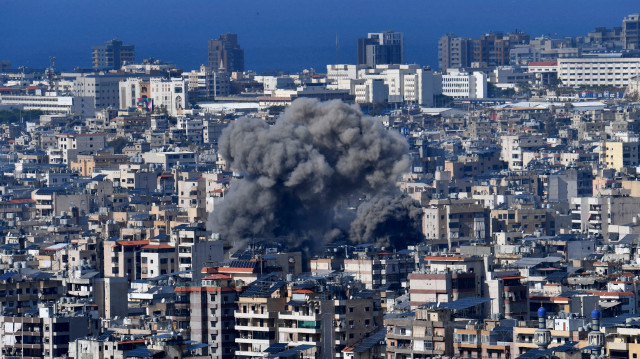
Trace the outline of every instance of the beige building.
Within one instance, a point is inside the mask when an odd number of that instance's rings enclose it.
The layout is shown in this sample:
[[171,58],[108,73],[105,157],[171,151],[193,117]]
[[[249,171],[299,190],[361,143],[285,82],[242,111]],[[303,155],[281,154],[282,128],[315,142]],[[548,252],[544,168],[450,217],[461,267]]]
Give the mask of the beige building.
[[141,279],[151,278],[170,273],[178,272],[178,259],[176,250],[174,246],[164,243],[149,242],[151,243],[142,247],[141,260]]
[[56,135],[57,139],[57,147],[62,153],[62,160],[64,164],[70,164],[71,162],[76,160],[79,154],[84,154],[93,155],[104,149],[106,145],[106,135],[103,133],[84,133],[80,134],[60,134]]
[[462,241],[475,240],[485,241],[489,235],[489,218],[488,211],[481,205],[479,201],[467,199],[455,200],[446,199],[448,200],[434,200],[430,201],[427,207],[423,208],[423,233],[429,243],[436,244],[447,244],[450,248]]
[[639,147],[638,142],[603,142],[601,146],[600,162],[608,168],[612,168],[618,171],[625,167],[634,167],[639,165]]
[[422,358],[451,356],[453,353],[453,327],[451,319],[451,311],[444,309],[431,309],[421,308],[415,311],[415,317],[405,317],[389,318],[385,319],[384,324],[387,329],[386,341],[387,345],[386,350],[386,359],[403,358]]
[[523,135],[503,135],[501,138],[501,144],[502,150],[501,155],[501,159],[507,163],[510,170],[520,170],[524,168],[523,157],[523,152],[547,144],[543,136]]

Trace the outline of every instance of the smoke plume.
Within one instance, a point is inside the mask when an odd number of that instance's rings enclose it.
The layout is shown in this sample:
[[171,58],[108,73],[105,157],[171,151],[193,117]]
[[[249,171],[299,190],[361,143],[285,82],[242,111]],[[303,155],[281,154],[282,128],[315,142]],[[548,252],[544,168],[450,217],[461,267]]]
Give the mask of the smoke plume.
[[[404,138],[396,132],[386,130],[379,121],[363,115],[357,106],[348,105],[339,101],[323,102],[307,99],[297,99],[283,114],[272,127],[260,119],[242,118],[229,125],[222,134],[219,151],[235,170],[243,174],[243,178],[234,182],[224,200],[213,213],[214,231],[220,233],[222,239],[237,242],[252,239],[283,239],[295,244],[302,238],[317,240],[336,237],[338,232],[346,232],[348,228],[339,228],[334,219],[341,216],[346,199],[365,195],[386,194],[357,212],[358,217],[350,234],[354,242],[384,239],[389,243],[400,243],[386,232],[392,229],[400,234],[407,230],[403,226],[413,227],[416,219],[413,209],[400,207],[411,204],[405,199],[399,200],[388,193],[400,194],[393,183],[409,166],[408,145]],[[385,202],[393,208],[386,208]],[[392,220],[388,224],[384,218]]]
[[423,235],[421,229],[422,210],[419,206],[418,202],[404,194],[398,195],[381,194],[374,197],[358,207],[356,219],[350,225],[350,238],[359,242],[374,242],[377,247],[401,247],[409,243],[415,243],[421,240]]

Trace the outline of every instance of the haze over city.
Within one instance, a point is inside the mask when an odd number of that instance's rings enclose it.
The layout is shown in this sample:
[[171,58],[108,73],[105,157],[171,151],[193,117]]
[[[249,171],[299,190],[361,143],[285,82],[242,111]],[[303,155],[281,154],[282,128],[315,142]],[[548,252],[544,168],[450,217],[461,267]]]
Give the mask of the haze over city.
[[638,359],[640,348],[640,6],[638,1],[394,1],[202,1],[4,1],[0,5],[0,359],[599,359]]
[[[136,45],[138,60],[153,57],[186,68],[195,68],[206,62],[206,41],[222,33],[237,33],[246,51],[246,68],[254,71],[280,70],[295,72],[307,68],[322,70],[328,63],[354,63],[355,41],[366,31],[397,30],[405,33],[406,62],[435,66],[437,62],[437,40],[444,33],[453,32],[460,36],[476,37],[488,31],[524,31],[534,36],[549,34],[561,37],[583,35],[597,26],[616,26],[621,18],[637,9],[637,2],[629,0],[616,1],[612,4],[606,1],[559,1],[545,0],[533,2],[490,0],[423,1],[341,0],[317,1],[217,1],[195,0],[187,3],[163,0],[143,5],[121,0],[105,2],[66,0],[59,2],[28,0],[24,1],[4,0],[0,14],[0,32],[15,35],[0,39],[0,57],[28,67],[43,68],[49,65],[49,56],[56,56],[60,69],[91,68],[91,59],[85,50],[95,44],[118,37]],[[338,57],[335,49],[336,35],[339,40]]]

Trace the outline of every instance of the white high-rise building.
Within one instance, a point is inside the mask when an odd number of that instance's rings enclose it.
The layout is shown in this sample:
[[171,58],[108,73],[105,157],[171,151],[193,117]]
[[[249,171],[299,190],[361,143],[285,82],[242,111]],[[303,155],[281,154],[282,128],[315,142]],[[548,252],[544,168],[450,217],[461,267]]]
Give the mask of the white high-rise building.
[[121,109],[126,109],[136,107],[138,98],[142,98],[147,97],[153,100],[153,109],[166,110],[167,114],[171,116],[175,116],[181,113],[182,109],[185,109],[188,99],[187,82],[180,78],[173,78],[169,80],[162,78],[152,78],[147,82],[138,78],[130,78],[120,82],[119,91],[119,105]]
[[640,58],[572,58],[568,59],[558,59],[558,78],[566,86],[576,87],[587,86],[600,86],[623,87],[628,86],[631,80],[640,75]]
[[487,93],[487,76],[482,72],[477,71],[472,73],[462,72],[455,69],[449,69],[446,74],[442,75],[442,94],[448,96],[460,99],[481,99],[486,97]]

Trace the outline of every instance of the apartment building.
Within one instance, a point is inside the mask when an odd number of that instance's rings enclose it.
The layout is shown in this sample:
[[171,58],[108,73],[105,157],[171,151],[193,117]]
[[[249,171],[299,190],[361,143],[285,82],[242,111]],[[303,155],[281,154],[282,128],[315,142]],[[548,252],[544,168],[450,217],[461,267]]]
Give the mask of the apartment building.
[[363,283],[367,289],[376,289],[385,285],[389,285],[406,286],[407,277],[409,273],[413,272],[415,268],[414,258],[407,255],[399,255],[387,252],[381,252],[369,257],[361,253],[360,258],[350,259],[344,259],[343,264],[343,271],[354,276],[355,279]]
[[640,75],[640,58],[570,58],[570,59],[557,59],[558,75],[558,79],[566,86],[572,87],[595,86],[627,87],[632,79]]
[[142,253],[141,248],[149,244],[149,240],[118,240],[112,241],[108,240],[103,242],[104,263],[103,268],[104,277],[126,277],[130,281],[138,280],[142,278]]
[[426,207],[423,208],[423,232],[428,242],[434,245],[451,247],[459,245],[459,243],[474,240],[484,241],[488,238],[490,222],[489,221],[489,212],[482,205],[479,201],[468,199],[453,200],[447,199],[445,200],[431,200]]
[[0,105],[11,107],[13,106],[21,108],[25,110],[34,110],[41,111],[48,114],[74,114],[86,116],[94,116],[95,112],[95,100],[89,96],[75,96],[51,94],[43,95],[14,95],[0,94]]
[[29,275],[8,271],[0,276],[0,312],[7,314],[22,315],[29,310],[38,308],[38,303],[45,301],[54,301],[63,296],[64,289],[61,280],[53,279],[53,275],[39,272]]
[[426,303],[449,302],[468,297],[482,297],[485,278],[485,265],[483,259],[479,257],[449,256],[426,256],[424,260],[424,267],[417,271],[409,274],[409,296],[411,308],[415,308]]
[[123,76],[107,74],[108,75],[97,75],[77,76],[73,82],[73,89],[72,91],[75,96],[88,97],[94,99],[95,109],[99,109],[97,110],[110,108],[117,109],[119,104],[119,83]]
[[473,73],[463,72],[456,69],[449,69],[446,74],[442,74],[442,94],[457,99],[481,99],[487,97],[487,76],[483,72],[475,71]]
[[56,135],[58,144],[57,147],[62,153],[62,160],[64,164],[69,164],[77,159],[77,156],[81,154],[90,155],[94,155],[105,148],[106,144],[106,135],[103,133],[72,133],[70,134],[65,133]]
[[502,322],[494,320],[485,320],[481,323],[469,323],[463,328],[455,328],[453,336],[453,349],[454,355],[463,358],[475,358],[490,359],[511,358],[511,345],[513,334],[513,327],[508,326],[509,322]]
[[392,315],[385,318],[384,325],[387,329],[386,344],[387,342],[385,358],[389,359],[398,358],[415,358],[424,359],[443,356],[451,356],[453,353],[453,331],[454,327],[452,324],[451,312],[446,309],[434,309],[420,308],[416,310],[414,315]]
[[[175,290],[176,294],[188,296],[188,304],[183,308],[188,310],[190,339],[198,342],[208,344],[208,351],[201,353],[215,359],[233,359],[238,346],[236,342],[235,321],[234,313],[237,309],[236,302],[240,288],[235,286],[235,281],[228,275],[217,273],[204,274],[200,286],[196,286],[192,283],[182,286],[177,286]],[[216,272],[215,268],[209,268]]]
[[572,233],[586,233],[597,236],[601,236],[605,241],[609,241],[610,227],[613,225],[621,225],[633,222],[638,213],[637,209],[640,204],[640,198],[636,197],[612,196],[604,197],[575,197],[570,199],[570,206],[572,218]]
[[150,242],[150,244],[146,245],[141,248],[141,279],[153,278],[158,276],[176,272],[178,271],[178,261],[177,252],[175,247],[166,243]]
[[505,209],[493,209],[491,212],[491,232],[515,232],[519,231],[526,234],[542,233],[547,234],[552,234],[548,231],[552,230],[549,225],[550,218],[547,214],[547,210],[540,208],[534,208],[532,204],[517,204],[515,208]]
[[618,142],[608,141],[601,144],[600,162],[604,164],[606,168],[612,168],[618,171],[622,170],[625,167],[637,167],[640,163],[640,153],[639,151],[640,147],[638,142]]
[[510,170],[519,170],[523,169],[523,152],[535,150],[535,149],[546,145],[545,139],[543,136],[533,135],[503,135],[501,138],[501,159],[507,163]]
[[69,352],[69,343],[79,338],[86,337],[89,333],[89,318],[85,316],[61,316],[53,314],[53,309],[49,307],[40,308],[37,315],[16,317],[0,316],[0,335],[4,339],[0,344],[2,357],[43,358],[51,359],[66,358]]
[[273,276],[269,276],[253,283],[245,292],[240,295],[237,301],[237,309],[234,314],[236,321],[235,328],[237,335],[235,339],[238,347],[235,353],[236,358],[242,359],[259,358],[265,358],[269,355],[265,350],[278,341],[278,328],[277,324],[279,312],[284,311],[287,301],[287,292],[286,283]]
[[211,71],[216,71],[218,70],[230,73],[244,71],[244,50],[239,46],[237,34],[228,33],[219,36],[217,40],[209,40],[208,45],[208,66]]
[[403,33],[392,31],[386,31],[378,33],[369,33],[366,38],[359,38],[357,42],[357,53],[358,65],[366,65],[370,67],[374,67],[380,64],[404,64],[404,40]]
[[130,64],[135,62],[135,49],[134,45],[124,45],[122,41],[117,38],[104,43],[106,44],[92,47],[93,61],[93,67],[96,69],[112,69],[119,70],[124,64]]

